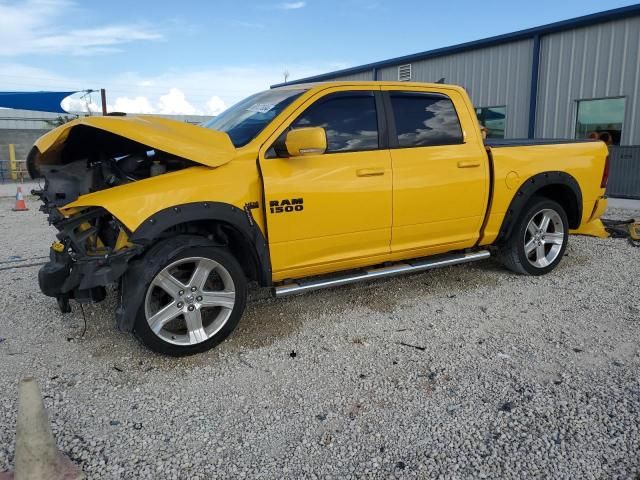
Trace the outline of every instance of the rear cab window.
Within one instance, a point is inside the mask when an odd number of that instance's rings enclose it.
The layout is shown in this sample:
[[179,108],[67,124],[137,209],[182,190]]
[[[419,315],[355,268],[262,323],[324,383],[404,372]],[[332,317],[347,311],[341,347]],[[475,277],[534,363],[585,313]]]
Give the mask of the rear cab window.
[[397,148],[406,148],[461,144],[465,142],[459,118],[452,100],[448,96],[438,93],[420,92],[388,91],[394,127],[389,130],[391,135],[390,142],[391,146]]

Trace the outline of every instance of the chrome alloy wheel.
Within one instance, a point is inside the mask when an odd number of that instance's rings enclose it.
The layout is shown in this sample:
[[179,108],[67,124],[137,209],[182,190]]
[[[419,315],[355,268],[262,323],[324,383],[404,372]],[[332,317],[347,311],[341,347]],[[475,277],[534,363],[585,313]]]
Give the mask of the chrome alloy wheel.
[[163,269],[154,277],[147,290],[145,300],[145,316],[151,330],[164,341],[177,345],[194,345],[204,342],[216,334],[227,322],[234,308],[236,296],[235,285],[229,272],[220,264],[212,259],[201,257],[190,257],[177,260]]
[[530,220],[525,231],[524,238],[524,249],[526,257],[530,264],[537,268],[542,268],[546,267],[555,261],[562,249],[565,234],[562,220],[560,216],[556,211],[549,209],[544,209],[535,214]]

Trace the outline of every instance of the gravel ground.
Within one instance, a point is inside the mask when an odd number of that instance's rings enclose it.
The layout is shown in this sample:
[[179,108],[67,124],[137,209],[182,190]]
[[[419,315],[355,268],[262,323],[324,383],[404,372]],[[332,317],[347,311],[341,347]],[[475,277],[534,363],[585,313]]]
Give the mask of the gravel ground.
[[[60,315],[53,300],[38,293],[35,267],[7,269],[8,263],[0,263],[0,282],[5,293],[0,316],[0,402],[0,472],[13,466],[17,384],[22,377],[33,375],[39,380],[60,449],[80,465],[90,478],[298,478],[302,477],[441,478],[640,478],[640,251],[622,240],[572,237],[565,259],[555,272],[542,278],[515,276],[491,261],[347,287],[276,301],[255,296],[235,334],[214,351],[184,359],[163,358],[144,349],[129,335],[117,333],[112,316],[113,300],[84,307],[87,329],[77,305],[71,315]],[[31,200],[29,212],[10,212],[11,200],[0,200],[0,262],[20,255],[25,265],[42,259],[55,233]],[[619,217],[640,216],[640,211],[615,211]]]

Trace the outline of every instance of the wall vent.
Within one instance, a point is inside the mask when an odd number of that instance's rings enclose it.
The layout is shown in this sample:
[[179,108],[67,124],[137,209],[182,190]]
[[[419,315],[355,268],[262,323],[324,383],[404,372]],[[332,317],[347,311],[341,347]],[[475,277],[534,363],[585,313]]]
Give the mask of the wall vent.
[[412,77],[412,65],[410,64],[406,64],[398,67],[398,80],[401,81],[410,81]]

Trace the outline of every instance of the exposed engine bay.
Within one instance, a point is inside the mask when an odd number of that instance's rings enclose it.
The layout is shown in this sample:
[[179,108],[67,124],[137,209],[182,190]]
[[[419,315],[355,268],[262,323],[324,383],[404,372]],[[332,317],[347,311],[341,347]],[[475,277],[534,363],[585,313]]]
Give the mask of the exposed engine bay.
[[[57,155],[55,164],[39,163],[39,151],[34,148],[28,158],[28,168],[32,177],[45,177],[44,189],[31,192],[44,202],[42,210],[51,215],[58,208],[73,202],[81,195],[117,186],[193,166],[194,162],[163,152],[109,132],[79,125],[73,128]],[[52,224],[57,220],[51,217]]]
[[[230,163],[236,154],[236,149],[228,134],[208,128],[160,117],[146,116],[104,115],[78,118],[47,132],[36,141],[27,158],[27,168],[32,179],[45,179],[38,190],[31,191],[43,201],[40,210],[47,214],[49,222],[59,231],[49,251],[50,261],[43,265],[38,274],[40,289],[45,295],[56,298],[62,312],[70,311],[70,299],[82,303],[93,303],[104,299],[108,288],[114,287],[118,301],[116,316],[119,328],[130,331],[140,306],[139,273],[149,267],[144,254],[162,237],[183,234],[205,234],[208,240],[228,244],[226,232],[215,223],[206,228],[201,222],[177,221],[184,214],[180,208],[162,209],[145,211],[148,194],[150,203],[171,199],[171,190],[176,179],[183,192],[191,189],[190,179],[198,176],[197,172],[178,171],[198,167],[198,173]],[[186,219],[210,207],[209,202],[194,202],[184,213]],[[146,215],[142,222],[136,222],[138,214]],[[118,214],[129,222],[120,221]]]
[[142,251],[142,246],[129,243],[130,232],[109,212],[99,207],[89,207],[77,210],[67,218],[58,210],[83,195],[193,166],[194,162],[169,154],[107,131],[79,125],[71,129],[66,140],[43,157],[34,146],[27,161],[29,172],[34,179],[44,177],[44,188],[32,191],[43,203],[40,209],[48,215],[49,223],[55,226],[59,232],[50,252],[50,262],[43,267],[39,274],[40,287],[45,294],[56,297],[63,312],[69,311],[69,299],[75,299],[81,302],[93,302],[102,300],[105,296],[105,286],[117,281],[126,270],[128,261]]

